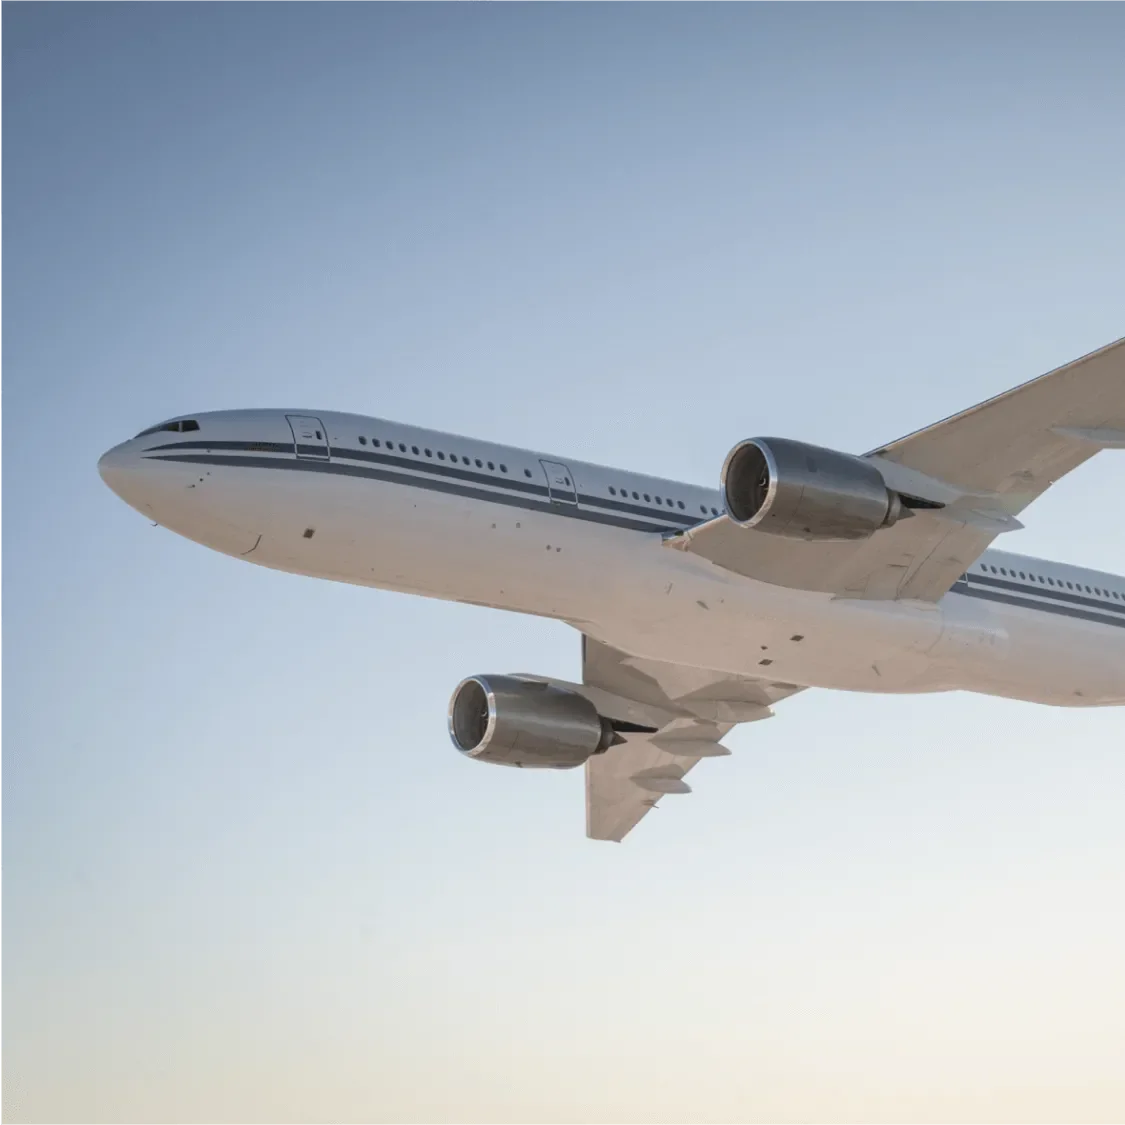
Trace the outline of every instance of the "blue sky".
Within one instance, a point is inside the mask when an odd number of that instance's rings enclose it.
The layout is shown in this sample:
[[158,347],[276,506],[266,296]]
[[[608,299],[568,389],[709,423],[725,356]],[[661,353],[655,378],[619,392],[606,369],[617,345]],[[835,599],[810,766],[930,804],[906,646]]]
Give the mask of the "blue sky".
[[[1059,1120],[1121,1120],[1125,1042],[1125,723],[1120,712],[1069,713],[968,695],[898,700],[811,692],[729,739],[736,754],[693,774],[694,795],[650,817],[621,848],[585,840],[580,774],[535,776],[459,760],[443,730],[447,695],[464,674],[498,669],[575,676],[579,639],[561,625],[273,573],[210,552],[147,523],[100,484],[96,457],[143,426],[184,411],[271,405],[354,411],[709,484],[735,440],[772,431],[860,453],[1120,337],[1125,271],[1124,12],[1119,6],[654,6],[22,5],[3,8],[4,266],[4,1116],[17,1120]],[[1035,505],[1008,549],[1125,571],[1121,459],[1092,461]]]

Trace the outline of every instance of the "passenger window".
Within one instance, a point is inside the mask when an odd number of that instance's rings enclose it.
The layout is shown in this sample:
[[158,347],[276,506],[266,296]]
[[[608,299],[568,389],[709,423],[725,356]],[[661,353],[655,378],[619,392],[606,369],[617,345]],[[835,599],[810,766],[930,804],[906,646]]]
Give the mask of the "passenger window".
[[358,440],[360,445],[366,445],[367,440],[365,436],[359,436]]

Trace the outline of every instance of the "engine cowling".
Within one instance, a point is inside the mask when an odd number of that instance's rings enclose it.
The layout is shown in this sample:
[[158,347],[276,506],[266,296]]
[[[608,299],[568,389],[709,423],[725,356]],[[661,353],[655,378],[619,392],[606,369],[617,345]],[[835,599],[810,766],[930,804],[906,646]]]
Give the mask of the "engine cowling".
[[610,720],[602,718],[592,703],[579,693],[538,681],[500,675],[469,676],[459,684],[451,698],[448,715],[449,733],[456,748],[466,756],[492,763],[527,768],[572,768],[583,764],[592,755],[603,751],[619,739]]
[[759,438],[743,441],[730,452],[723,466],[721,484],[728,516],[740,525],[776,535],[812,541],[837,540],[861,540],[911,514],[898,494],[889,489],[877,467],[862,458],[787,439]]

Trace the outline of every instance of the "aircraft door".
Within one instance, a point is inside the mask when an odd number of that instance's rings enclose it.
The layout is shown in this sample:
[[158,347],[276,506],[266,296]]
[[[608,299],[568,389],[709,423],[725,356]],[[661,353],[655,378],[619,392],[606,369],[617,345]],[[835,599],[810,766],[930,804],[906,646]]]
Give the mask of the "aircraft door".
[[326,430],[321,420],[313,416],[286,415],[294,440],[295,452],[297,457],[310,459],[327,460],[330,456]]
[[568,467],[561,463],[545,460],[540,460],[547,479],[550,499],[554,503],[577,504],[577,495],[573,477]]

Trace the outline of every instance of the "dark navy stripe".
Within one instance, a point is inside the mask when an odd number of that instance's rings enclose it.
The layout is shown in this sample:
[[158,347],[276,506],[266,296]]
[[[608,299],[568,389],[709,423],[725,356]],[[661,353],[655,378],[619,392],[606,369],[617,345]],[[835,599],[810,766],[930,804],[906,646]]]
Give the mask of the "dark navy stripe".
[[[475,483],[492,485],[547,498],[550,494],[547,486],[530,480],[466,470],[428,460],[421,462],[415,459],[344,447],[333,447],[333,457],[370,463],[386,464],[419,472],[431,473],[461,479]],[[578,500],[587,505],[658,520],[669,520],[685,527],[694,526],[700,521],[687,513],[657,512],[647,507],[610,500],[580,492]]]
[[[476,483],[481,483],[547,498],[549,494],[546,484],[539,485],[531,481],[462,469],[448,464],[420,460],[389,453],[344,449],[332,447],[333,458],[383,465]],[[261,443],[238,441],[222,442],[191,442],[171,443],[155,447],[147,452],[159,452],[184,449],[265,451],[293,454],[293,443]],[[301,447],[303,453],[309,447]]]
[[197,440],[193,441],[174,442],[153,446],[143,452],[147,454],[173,450],[237,450],[253,452],[268,452],[293,454],[295,442],[245,441],[233,441]]
[[457,482],[409,475],[335,461],[264,457],[185,453],[148,457],[153,460],[241,467],[305,471],[371,479],[521,508],[528,510],[633,530],[658,534],[680,528],[652,523],[645,523],[605,513],[586,510],[574,504],[565,503],[537,502],[531,498],[500,492],[468,487]]
[[1125,628],[1125,617],[1117,617],[1094,613],[1073,607],[1011,596],[997,591],[970,587],[967,583],[959,582],[952,588],[951,593],[1069,617]]
[[[333,458],[389,466],[497,487],[549,499],[550,494],[546,485],[523,479],[467,470],[450,465],[379,452],[332,447]],[[700,522],[697,517],[672,510],[657,512],[650,508],[581,493],[577,499],[585,505],[661,521],[660,530],[667,530],[669,522],[680,529],[694,526]],[[232,450],[258,452],[292,453],[293,443],[233,441],[189,441],[168,443],[150,448],[148,453],[176,450]],[[300,453],[304,456],[323,455],[323,447],[301,446]]]
[[[1114,609],[1118,608],[1104,599],[1071,592],[1059,588],[1056,580],[1056,585],[1050,586],[1030,585],[1025,582],[1015,581],[970,573],[965,578],[972,584],[1007,590],[1028,595],[1036,595],[1070,603],[1102,609]],[[1125,602],[1120,605],[1120,612],[1125,612]]]
[[478,472],[428,460],[421,461],[408,457],[367,451],[333,448],[333,456],[337,458],[391,466],[479,484],[486,484],[549,499],[548,487],[544,484],[536,484],[533,480],[519,479],[506,475]]
[[644,515],[659,519],[670,519],[683,529],[695,526],[710,516],[702,518],[683,512],[679,512],[672,510],[658,511],[636,504],[631,504],[582,493],[578,496],[581,502],[612,510]]
[[1092,596],[1088,594],[1076,594],[1066,589],[1060,589],[1058,584],[1063,579],[1055,578],[1055,586],[1042,586],[1037,583],[1014,582],[1009,578],[991,578],[987,575],[979,574],[971,574],[965,576],[970,582],[985,586],[993,586],[999,589],[1008,589],[1020,594],[1036,594],[1040,597],[1053,597],[1056,601],[1069,602],[1075,605],[1088,605],[1097,610],[1119,610],[1125,614],[1125,602],[1117,604],[1108,601],[1103,597]]

